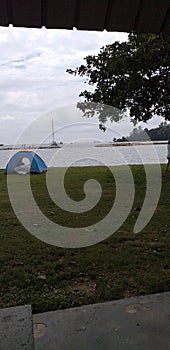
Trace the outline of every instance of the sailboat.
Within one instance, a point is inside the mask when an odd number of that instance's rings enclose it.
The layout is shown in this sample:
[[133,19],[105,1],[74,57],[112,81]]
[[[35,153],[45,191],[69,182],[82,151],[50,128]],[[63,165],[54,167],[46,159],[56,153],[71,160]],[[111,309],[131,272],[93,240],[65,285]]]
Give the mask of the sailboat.
[[60,146],[55,140],[54,131],[54,121],[52,117],[52,141],[50,146],[52,147],[56,147],[61,148],[61,144]]

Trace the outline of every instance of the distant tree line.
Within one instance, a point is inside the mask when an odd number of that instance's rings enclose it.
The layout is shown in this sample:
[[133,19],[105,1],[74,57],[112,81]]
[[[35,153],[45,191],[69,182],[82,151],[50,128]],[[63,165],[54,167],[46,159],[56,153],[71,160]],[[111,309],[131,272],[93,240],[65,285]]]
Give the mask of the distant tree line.
[[158,126],[160,127],[154,128],[149,130],[146,128],[143,130],[141,126],[137,127],[136,126],[130,134],[130,135],[126,137],[124,136],[121,138],[116,139],[115,137],[113,140],[115,142],[125,142],[130,141],[128,142],[135,141],[147,141],[149,136],[149,139],[152,141],[159,141],[170,140],[170,124],[166,123],[168,122],[163,122]]

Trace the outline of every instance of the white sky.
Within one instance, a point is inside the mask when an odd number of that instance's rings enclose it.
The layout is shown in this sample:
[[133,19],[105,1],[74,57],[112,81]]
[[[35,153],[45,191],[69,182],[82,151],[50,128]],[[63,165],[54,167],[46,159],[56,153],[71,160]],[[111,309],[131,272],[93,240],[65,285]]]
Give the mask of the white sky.
[[[20,139],[24,143],[38,143],[43,141],[51,132],[51,115],[50,111],[54,111],[55,128],[63,128],[58,131],[58,136],[61,141],[72,141],[83,138],[89,138],[100,139],[101,141],[112,140],[115,135],[107,129],[106,133],[97,130],[97,120],[82,120],[80,113],[76,111],[74,107],[77,101],[80,101],[79,95],[84,89],[88,89],[88,85],[84,84],[84,79],[79,77],[75,77],[65,72],[67,68],[75,68],[83,63],[83,58],[90,54],[97,54],[102,46],[113,43],[116,40],[125,41],[127,37],[127,33],[116,33],[79,31],[37,29],[15,28],[11,26],[7,28],[0,26],[0,143],[9,144],[15,143],[19,134],[26,130]],[[126,121],[119,128],[120,135],[125,132],[128,134],[132,126]],[[108,123],[108,127],[114,128],[115,126]],[[32,127],[26,127],[32,123]],[[73,122],[74,126],[70,126]]]

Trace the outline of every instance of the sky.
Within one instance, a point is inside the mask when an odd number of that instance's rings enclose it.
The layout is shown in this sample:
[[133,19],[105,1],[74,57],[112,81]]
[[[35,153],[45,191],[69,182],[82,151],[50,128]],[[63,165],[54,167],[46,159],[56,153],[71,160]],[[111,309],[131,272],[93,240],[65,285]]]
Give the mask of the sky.
[[15,28],[11,25],[8,27],[0,27],[0,143],[6,144],[25,143],[41,143],[45,141],[50,141],[51,135],[51,125],[53,117],[55,128],[57,141],[70,142],[81,139],[94,139],[102,141],[107,141],[111,140],[118,135],[128,134],[133,127],[128,120],[123,121],[116,132],[117,126],[108,122],[105,134],[98,130],[98,122],[97,118],[87,120],[83,119],[81,113],[76,108],[77,101],[81,101],[79,96],[80,92],[87,88],[84,78],[76,77],[71,75],[66,72],[67,68],[75,68],[83,63],[83,58],[89,55],[97,54],[100,48],[115,41],[124,41],[128,38],[126,33],[91,32],[72,30],[55,30],[47,29]]

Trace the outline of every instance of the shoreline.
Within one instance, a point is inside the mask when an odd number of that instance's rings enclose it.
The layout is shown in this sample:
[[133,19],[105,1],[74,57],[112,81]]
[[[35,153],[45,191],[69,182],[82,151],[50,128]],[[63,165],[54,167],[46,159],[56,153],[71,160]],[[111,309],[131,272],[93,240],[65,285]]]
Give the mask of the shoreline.
[[0,151],[9,150],[25,150],[25,151],[29,150],[32,151],[30,150],[46,149],[52,149],[63,148],[60,146],[42,146],[38,147],[34,146],[30,146],[26,147],[25,145],[25,147],[19,146],[14,147],[12,146],[1,146],[0,149]]
[[[130,146],[151,145],[156,145],[167,144],[168,141],[136,141],[132,142],[123,142],[105,143],[93,144],[95,148],[96,147],[111,147]],[[4,146],[0,146],[0,151],[9,150],[30,150],[47,149],[51,149],[62,148],[63,146],[64,145],[52,146],[43,145],[41,146],[37,146],[37,147],[33,145],[23,145],[25,146],[19,145],[14,146],[8,145],[2,145]],[[69,146],[68,144],[67,146]]]
[[136,141],[134,142],[118,142],[106,144],[98,144],[94,146],[97,147],[111,147],[128,146],[138,146],[143,145],[147,146],[154,145],[159,145],[164,144],[166,145],[168,141],[141,141],[141,142]]

